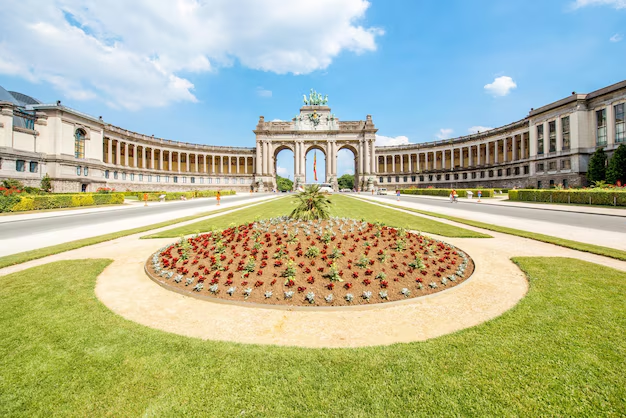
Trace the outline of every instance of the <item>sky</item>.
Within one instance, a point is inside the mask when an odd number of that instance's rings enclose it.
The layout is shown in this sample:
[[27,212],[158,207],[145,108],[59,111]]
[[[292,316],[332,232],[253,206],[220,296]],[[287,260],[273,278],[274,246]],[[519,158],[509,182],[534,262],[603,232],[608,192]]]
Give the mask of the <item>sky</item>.
[[[626,0],[289,0],[175,0],[171,1],[73,0],[1,0],[0,5],[0,85],[8,90],[22,92],[49,104],[61,99],[63,105],[103,118],[105,122],[148,135],[192,143],[254,147],[255,138],[253,130],[259,118],[289,120],[299,112],[303,96],[312,88],[329,96],[329,105],[340,120],[364,120],[369,113],[378,129],[377,145],[419,143],[461,136],[521,120],[533,109],[576,93],[589,92],[626,79]],[[285,150],[278,155],[278,173],[293,178],[293,154]],[[346,150],[339,155],[339,175],[354,172],[353,154]],[[324,155],[318,151],[317,164],[320,181],[324,180]],[[307,156],[307,182],[312,178],[312,155]]]

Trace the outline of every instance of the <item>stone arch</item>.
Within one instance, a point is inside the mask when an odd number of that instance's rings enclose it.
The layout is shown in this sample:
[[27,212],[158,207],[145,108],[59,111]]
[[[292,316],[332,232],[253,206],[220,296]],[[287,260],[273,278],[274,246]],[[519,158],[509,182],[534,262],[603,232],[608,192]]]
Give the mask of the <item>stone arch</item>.
[[339,187],[337,182],[340,176],[339,170],[338,161],[339,152],[343,150],[348,150],[353,153],[354,181],[354,186],[355,188],[360,186],[360,181],[361,177],[360,172],[360,156],[357,148],[354,144],[350,143],[341,143],[337,145],[337,150],[333,158],[332,165],[333,163],[333,172],[336,176],[335,182],[338,188]]
[[293,156],[293,172],[290,174],[293,176],[294,186],[296,179],[295,169],[296,163],[296,156],[295,147],[293,143],[279,143],[273,148],[271,158],[271,164],[273,187],[274,188],[278,189],[278,183],[277,179],[278,173],[278,156],[281,152],[286,151],[290,151]]

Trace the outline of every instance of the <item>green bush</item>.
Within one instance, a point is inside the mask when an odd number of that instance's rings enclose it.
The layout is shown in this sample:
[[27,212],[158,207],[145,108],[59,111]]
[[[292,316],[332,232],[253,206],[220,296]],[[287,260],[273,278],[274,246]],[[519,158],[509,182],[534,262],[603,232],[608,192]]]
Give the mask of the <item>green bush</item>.
[[[437,188],[419,189],[415,189],[402,189],[399,191],[403,194],[421,195],[438,196],[443,196],[448,197],[453,189],[443,189]],[[478,191],[482,191],[482,198],[494,196],[494,189],[455,189],[459,197],[467,197],[467,192],[471,191],[476,199]]]
[[626,190],[596,189],[580,189],[558,190],[534,190],[523,189],[519,190],[509,190],[509,199],[513,201],[545,202],[560,203],[585,204],[614,206],[626,206]]
[[[217,194],[217,190],[198,190],[200,191],[178,192],[134,192],[134,193],[140,201],[144,201],[144,194],[148,194],[148,201],[159,201],[159,197],[162,195],[165,195],[165,201],[180,200],[183,195],[186,199],[190,199],[198,197],[213,197]],[[233,195],[237,193],[232,190],[220,190],[221,196]]]
[[52,209],[74,207],[113,204],[122,204],[125,196],[121,193],[96,194],[84,193],[79,194],[63,194],[41,195],[22,195],[0,196],[0,212],[14,212],[34,210]]

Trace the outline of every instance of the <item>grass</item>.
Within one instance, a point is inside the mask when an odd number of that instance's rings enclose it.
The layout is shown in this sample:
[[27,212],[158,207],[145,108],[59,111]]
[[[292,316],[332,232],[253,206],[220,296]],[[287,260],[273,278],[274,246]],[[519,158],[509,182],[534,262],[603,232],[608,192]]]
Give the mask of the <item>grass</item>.
[[492,238],[489,235],[454,226],[390,209],[383,208],[366,200],[358,200],[349,197],[338,195],[332,195],[333,204],[331,210],[333,216],[345,217],[348,212],[351,218],[360,219],[364,219],[371,222],[379,221],[391,226],[435,234],[448,237],[479,238]]
[[241,210],[234,213],[201,221],[184,226],[141,237],[142,239],[159,238],[172,238],[181,236],[207,232],[216,229],[221,229],[229,227],[232,224],[238,225],[254,221],[256,219],[264,219],[287,215],[293,210],[294,204],[294,200],[287,198],[279,198],[255,206],[251,208]]
[[445,215],[434,212],[424,211],[386,203],[376,202],[382,205],[421,214],[448,220],[484,229],[531,239],[572,249],[626,261],[626,252],[618,249],[590,244],[561,238],[522,230],[485,223],[452,216]]
[[199,340],[154,330],[126,320],[106,309],[93,294],[97,275],[111,262],[107,260],[63,261],[29,269],[0,278],[0,416],[345,416],[623,416],[626,412],[626,340],[622,339],[626,328],[626,273],[574,259],[546,258],[518,258],[514,260],[529,276],[530,292],[517,306],[494,320],[466,330],[424,342],[357,349],[310,349],[247,345]]
[[0,257],[0,268],[6,267],[45,257],[56,254],[112,240],[126,236],[148,231],[192,220],[199,218],[245,207],[250,203],[211,211],[159,223],[97,236],[73,241],[56,245],[41,248],[34,250],[22,252],[6,256]]
[[[348,213],[350,218],[363,219],[371,222],[380,221],[391,226],[432,233],[444,236],[453,237],[492,238],[488,235],[408,214],[404,214],[394,210],[377,207],[366,201],[361,201],[334,194],[331,198],[331,216],[345,217]],[[231,214],[164,231],[146,236],[141,238],[171,238],[225,228],[232,224],[241,224],[259,219],[265,219],[289,214],[295,206],[295,199],[286,199],[276,200]]]

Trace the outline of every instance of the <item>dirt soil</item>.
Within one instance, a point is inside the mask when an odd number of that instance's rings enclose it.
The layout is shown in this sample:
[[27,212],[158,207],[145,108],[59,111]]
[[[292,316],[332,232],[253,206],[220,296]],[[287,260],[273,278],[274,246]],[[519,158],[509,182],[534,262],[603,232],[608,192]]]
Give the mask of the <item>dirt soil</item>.
[[278,305],[307,306],[344,306],[390,302],[432,294],[456,286],[471,276],[474,266],[472,260],[461,250],[449,244],[406,231],[349,219],[335,219],[308,222],[280,218],[256,222],[179,241],[159,251],[149,258],[146,265],[148,274],[156,281],[187,293],[236,301]]

